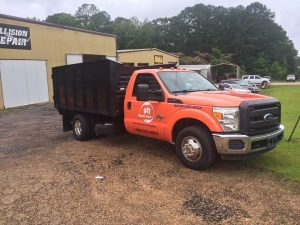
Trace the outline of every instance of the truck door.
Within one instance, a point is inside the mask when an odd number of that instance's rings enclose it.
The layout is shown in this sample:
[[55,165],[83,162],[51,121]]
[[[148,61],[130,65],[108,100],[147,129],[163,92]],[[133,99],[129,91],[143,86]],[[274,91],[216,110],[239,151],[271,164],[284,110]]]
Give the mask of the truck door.
[[163,90],[161,86],[156,78],[153,74],[138,74],[135,81],[132,93],[130,97],[127,96],[125,102],[125,118],[124,118],[126,129],[131,133],[143,136],[159,139],[164,139],[165,135],[165,131],[166,121],[165,117],[166,109],[166,102],[164,101],[160,102],[156,101],[138,101],[136,97],[138,84],[148,84],[149,86],[150,95],[158,92],[156,91]]

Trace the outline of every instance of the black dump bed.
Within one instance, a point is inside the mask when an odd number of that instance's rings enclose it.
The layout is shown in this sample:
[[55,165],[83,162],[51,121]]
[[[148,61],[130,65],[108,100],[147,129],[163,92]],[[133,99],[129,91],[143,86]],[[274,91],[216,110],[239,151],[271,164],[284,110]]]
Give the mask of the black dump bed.
[[[55,106],[61,114],[64,112],[75,112],[89,113],[106,116],[113,117],[119,116],[123,114],[123,105],[126,89],[132,72],[138,69],[143,69],[140,67],[130,67],[108,60],[107,60],[63,66],[52,68],[53,90],[54,95],[53,97]],[[147,67],[143,68],[171,67],[176,65],[159,65],[161,66]]]

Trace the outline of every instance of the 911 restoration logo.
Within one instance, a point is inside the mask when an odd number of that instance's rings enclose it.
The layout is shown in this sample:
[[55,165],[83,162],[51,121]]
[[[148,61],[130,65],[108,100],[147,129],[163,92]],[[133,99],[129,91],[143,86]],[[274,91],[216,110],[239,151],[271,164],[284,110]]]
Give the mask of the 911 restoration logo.
[[154,110],[152,104],[150,102],[146,102],[141,106],[140,111],[138,115],[138,117],[143,119],[145,121],[143,122],[149,123],[153,121],[154,115]]

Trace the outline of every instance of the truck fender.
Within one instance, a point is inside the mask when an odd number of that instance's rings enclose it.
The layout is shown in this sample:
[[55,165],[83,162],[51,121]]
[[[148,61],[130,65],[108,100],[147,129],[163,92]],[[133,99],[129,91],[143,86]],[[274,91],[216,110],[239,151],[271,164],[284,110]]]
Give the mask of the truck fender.
[[175,124],[179,121],[183,119],[193,119],[198,121],[202,123],[207,126],[208,129],[212,132],[221,132],[223,131],[221,126],[217,120],[211,115],[203,111],[202,111],[195,109],[183,109],[173,114],[171,118],[170,118],[166,127],[166,133],[165,133],[167,141],[171,143],[173,142],[173,138],[172,135]]

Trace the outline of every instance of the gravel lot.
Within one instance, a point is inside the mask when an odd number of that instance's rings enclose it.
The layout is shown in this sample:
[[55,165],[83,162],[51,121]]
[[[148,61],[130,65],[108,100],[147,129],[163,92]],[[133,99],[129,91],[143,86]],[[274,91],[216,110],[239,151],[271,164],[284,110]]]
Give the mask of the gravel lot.
[[[61,118],[51,105],[45,105],[5,111],[0,113],[0,224],[220,224],[300,224],[300,185],[275,178],[270,174],[244,167],[242,162],[229,162],[219,161],[212,169],[202,172],[198,172],[187,169],[179,162],[171,145],[158,141],[134,136],[126,134],[114,137],[104,137],[84,142],[79,142],[74,140],[71,132],[63,133],[61,126]],[[103,176],[103,179],[95,179],[95,176]]]

